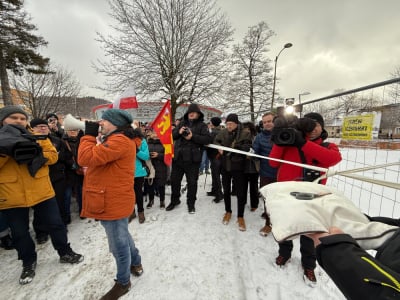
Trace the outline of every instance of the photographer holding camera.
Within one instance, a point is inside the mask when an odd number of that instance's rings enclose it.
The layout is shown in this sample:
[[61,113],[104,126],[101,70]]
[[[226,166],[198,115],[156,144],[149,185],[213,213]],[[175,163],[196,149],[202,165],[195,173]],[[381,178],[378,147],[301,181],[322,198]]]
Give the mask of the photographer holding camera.
[[204,146],[212,142],[212,138],[204,121],[204,115],[197,104],[191,103],[182,120],[177,127],[173,129],[172,134],[174,142],[174,156],[172,164],[171,177],[171,202],[166,209],[168,211],[172,210],[181,203],[180,200],[181,182],[185,174],[187,183],[187,199],[188,211],[191,215],[195,213],[195,204],[197,192],[197,183],[199,174],[199,170]]
[[[53,245],[60,257],[60,263],[78,263],[83,260],[83,256],[74,252],[68,242],[66,228],[61,219],[54,193],[49,176],[49,170],[48,165],[54,164],[58,157],[57,152],[49,139],[38,139],[33,142],[35,136],[27,130],[28,117],[25,111],[18,106],[6,106],[0,110],[0,141],[2,145],[0,155],[0,204],[0,209],[7,217],[13,240],[13,245],[18,253],[18,259],[23,260],[23,270],[19,280],[21,285],[31,282],[35,275],[37,256],[34,243],[29,232],[29,210],[32,206],[34,213],[34,217],[50,235]],[[7,147],[4,143],[13,139],[20,139],[24,137],[31,148],[24,147],[20,152],[16,143],[11,153],[7,152]],[[11,139],[9,134],[14,134]]]
[[[277,159],[301,163],[326,168],[333,166],[341,161],[341,155],[337,146],[333,143],[327,143],[323,141],[328,138],[328,134],[324,128],[324,119],[320,114],[312,112],[299,119],[293,116],[289,118],[279,117],[274,122],[274,128],[272,132],[271,139],[274,143],[271,151],[269,157]],[[313,181],[321,176],[320,172],[316,172],[310,169],[270,160],[269,163],[272,167],[278,168],[277,179],[278,182],[287,181]],[[316,259],[314,246],[312,240],[305,236],[300,236],[300,248],[302,264],[304,271],[304,280],[311,286],[315,285],[316,279],[314,272],[316,265]],[[279,243],[279,255],[276,259],[276,264],[282,267],[290,260],[293,244],[292,240]],[[324,185],[327,179],[324,179],[319,182]]]

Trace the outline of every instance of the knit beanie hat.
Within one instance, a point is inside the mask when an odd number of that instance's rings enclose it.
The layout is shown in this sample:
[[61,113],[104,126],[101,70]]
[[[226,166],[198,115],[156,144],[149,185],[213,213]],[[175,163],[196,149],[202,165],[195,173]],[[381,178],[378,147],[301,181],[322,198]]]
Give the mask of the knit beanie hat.
[[49,113],[46,115],[46,119],[53,118],[57,118],[55,119],[59,120],[58,116],[54,113]]
[[238,115],[236,114],[232,113],[228,115],[226,119],[225,123],[229,122],[233,122],[237,124],[239,124],[239,122]]
[[43,119],[37,118],[30,120],[30,124],[31,128],[33,128],[39,125],[48,125],[48,121]]
[[193,103],[191,104],[190,104],[188,108],[187,113],[188,114],[192,112],[194,112],[201,113],[200,109],[198,105],[194,103]]
[[222,120],[218,117],[214,117],[210,119],[211,124],[216,127],[220,125],[221,121]]
[[12,105],[13,106],[6,106],[0,109],[0,123],[2,124],[3,121],[9,116],[13,114],[18,113],[25,115],[28,120],[28,116],[27,114],[20,106],[16,106]]
[[122,127],[126,125],[130,125],[133,121],[132,117],[129,113],[124,110],[118,109],[107,109],[103,114],[101,119],[106,120],[110,122],[114,125],[118,127]]
[[322,116],[319,113],[313,112],[309,113],[308,113],[304,115],[304,118],[308,118],[314,120],[314,121],[319,123],[323,129],[324,127],[324,120]]

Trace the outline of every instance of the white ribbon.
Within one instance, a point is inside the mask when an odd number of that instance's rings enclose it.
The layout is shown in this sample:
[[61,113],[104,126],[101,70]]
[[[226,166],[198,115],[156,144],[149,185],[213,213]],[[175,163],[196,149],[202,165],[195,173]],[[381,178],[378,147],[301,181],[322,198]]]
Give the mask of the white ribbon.
[[311,165],[273,158],[239,150],[228,147],[212,144],[207,145],[207,147],[225,151],[231,152],[253,157],[275,161],[313,170],[325,173],[324,175],[316,179],[315,182],[317,182],[322,179],[336,175],[352,178],[358,180],[380,185],[400,190],[400,184],[383,180],[375,179],[359,175],[351,174],[353,173],[392,166],[396,166],[400,165],[400,162],[396,162],[374,166],[370,166],[340,171],[334,170],[329,169]]

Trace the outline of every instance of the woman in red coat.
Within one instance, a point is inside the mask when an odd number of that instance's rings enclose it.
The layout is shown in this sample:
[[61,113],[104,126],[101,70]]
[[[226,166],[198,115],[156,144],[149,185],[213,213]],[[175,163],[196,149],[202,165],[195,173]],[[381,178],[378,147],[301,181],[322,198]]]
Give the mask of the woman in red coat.
[[[341,161],[341,155],[337,146],[333,143],[325,143],[324,140],[329,136],[324,128],[324,121],[322,116],[317,113],[310,113],[295,122],[296,131],[294,142],[290,144],[284,144],[277,145],[277,136],[280,130],[285,127],[275,125],[271,138],[275,143],[270,153],[269,157],[277,159],[318,166],[319,167],[328,168],[335,165]],[[269,163],[272,167],[278,168],[277,179],[278,182],[287,181],[313,181],[322,175],[318,172],[312,170],[289,164],[270,160]],[[300,236],[300,245],[301,258],[304,271],[304,280],[311,286],[315,285],[316,279],[314,272],[316,265],[316,259],[314,246],[312,240],[305,236]],[[282,267],[290,260],[293,244],[292,240],[279,243],[279,255],[276,259],[276,264]],[[318,183],[325,184],[326,182],[325,178]]]

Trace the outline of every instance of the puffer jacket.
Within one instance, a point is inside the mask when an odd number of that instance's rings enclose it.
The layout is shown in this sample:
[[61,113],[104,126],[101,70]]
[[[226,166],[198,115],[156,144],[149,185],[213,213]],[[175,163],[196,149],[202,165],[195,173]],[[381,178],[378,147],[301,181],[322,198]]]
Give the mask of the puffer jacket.
[[[332,167],[341,161],[341,154],[336,144],[330,142],[326,147],[322,146],[323,141],[322,137],[312,141],[307,140],[300,150],[303,152],[306,160],[306,164],[326,168]],[[277,181],[303,181],[303,168],[289,164],[270,160],[269,163],[272,167],[279,167],[277,175]],[[303,163],[298,148],[294,146],[279,146],[275,144],[270,153],[270,157],[272,158],[290,161],[292,162]],[[323,179],[320,183],[325,184],[327,180]]]
[[[232,148],[246,152],[248,152],[252,145],[252,135],[248,130],[244,130],[241,124],[238,124],[238,127],[234,131],[230,132],[225,128],[220,131],[217,135],[214,140],[214,144]],[[234,153],[235,152],[224,151],[222,158],[222,167],[227,171],[241,170],[244,171],[246,158],[246,155]]]
[[150,159],[149,149],[147,144],[146,139],[142,138],[141,144],[139,148],[137,148],[135,166],[135,173],[134,177],[143,177],[147,176],[147,174],[146,170],[143,166],[143,162],[149,159]]
[[54,147],[49,139],[39,140],[37,142],[43,150],[43,155],[48,161],[38,170],[34,177],[31,176],[29,172],[26,164],[18,164],[12,157],[4,155],[0,155],[0,210],[4,209],[22,207],[31,207],[39,203],[54,197],[55,194],[49,176],[49,166],[57,162],[58,156],[57,151]]
[[136,144],[134,140],[129,138],[120,132],[115,132],[110,135],[100,144],[96,145],[96,138],[92,136],[86,135],[81,138],[78,153],[78,164],[88,168],[84,177],[83,192],[83,199],[81,216],[103,220],[116,220],[128,217],[132,213],[135,203],[135,196],[133,188],[134,181],[136,150]]

